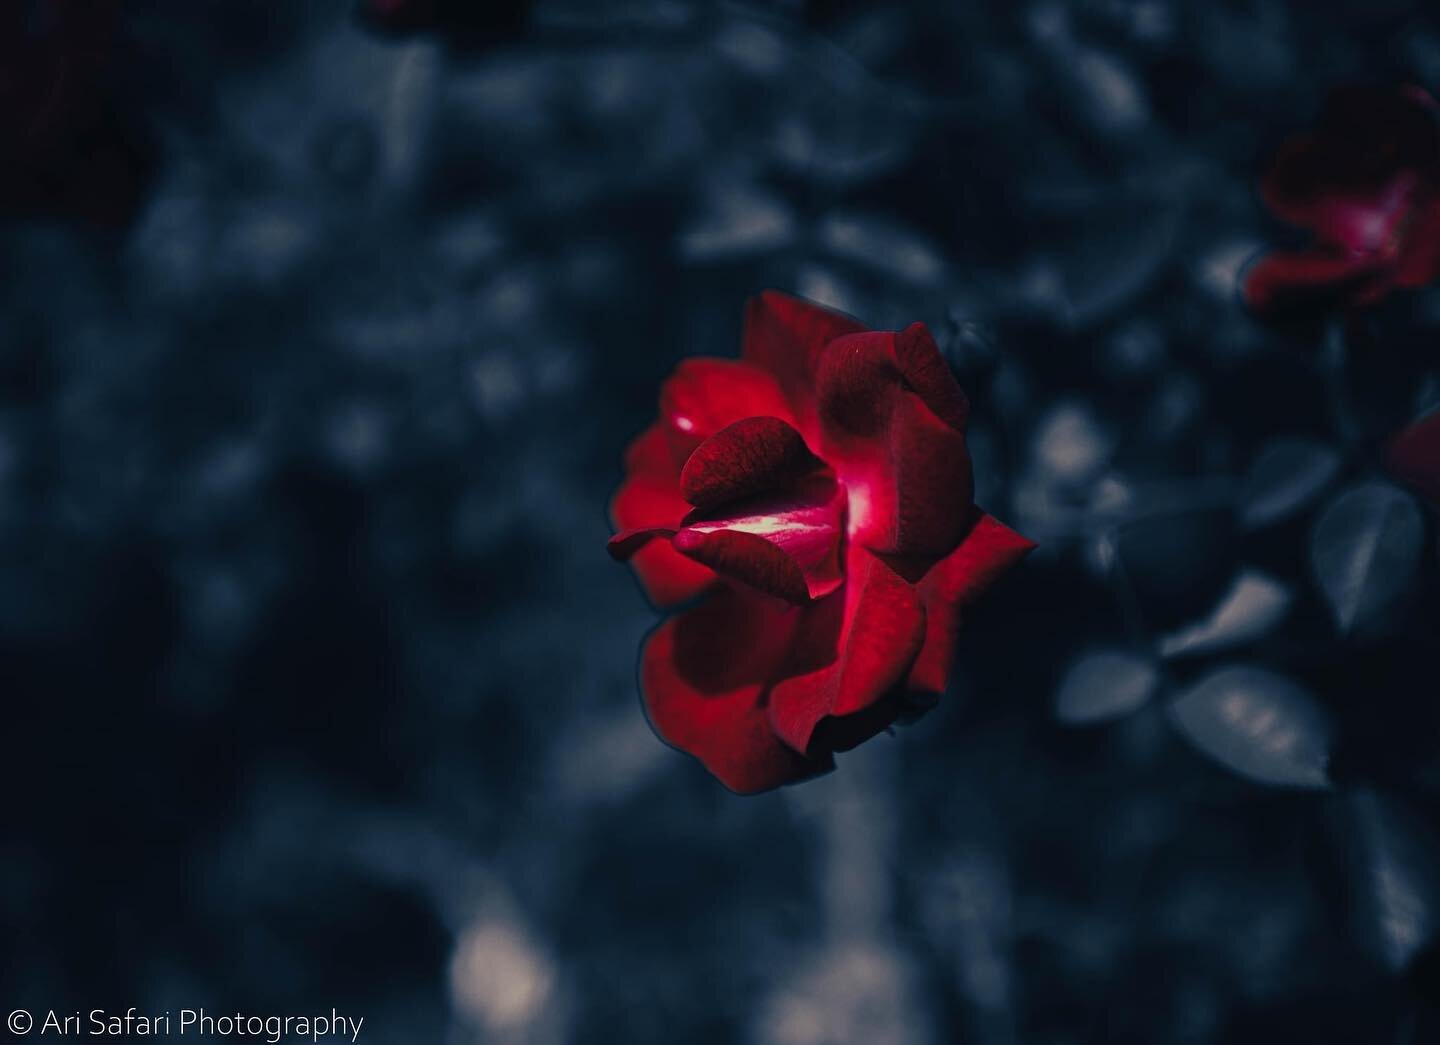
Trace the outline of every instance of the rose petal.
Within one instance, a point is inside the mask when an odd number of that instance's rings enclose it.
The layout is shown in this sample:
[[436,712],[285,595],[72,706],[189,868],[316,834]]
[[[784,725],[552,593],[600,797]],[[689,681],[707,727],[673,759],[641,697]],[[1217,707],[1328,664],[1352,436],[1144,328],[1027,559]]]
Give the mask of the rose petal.
[[[626,480],[616,493],[610,504],[610,515],[613,525],[622,533],[660,529],[671,531],[678,529],[691,506],[679,494],[677,481],[652,472],[643,472]],[[677,551],[666,541],[649,541],[629,550],[629,561],[647,595],[658,606],[664,608],[690,601],[715,581],[714,572]]]
[[974,524],[954,552],[933,565],[919,582],[918,590],[925,609],[926,631],[923,645],[910,670],[906,685],[913,691],[941,695],[944,691],[952,664],[963,611],[997,580],[1037,546],[979,509],[974,509]]
[[963,431],[969,406],[926,329],[919,323],[900,333],[876,332],[846,336],[831,343],[820,360],[818,375],[822,457],[833,467],[850,492],[850,534],[873,551],[905,555],[944,555],[953,549],[966,530],[973,497],[971,466]]
[[817,726],[829,716],[845,716],[860,712],[881,700],[907,674],[923,643],[926,615],[917,591],[880,559],[853,543],[848,553],[845,583],[841,590],[802,611],[790,655],[770,695],[769,716],[774,732],[797,752],[809,753]]
[[766,685],[786,656],[800,612],[765,598],[725,590],[692,611],[664,623],[649,639],[642,654],[641,683],[646,709],[654,730],[667,742],[700,760],[728,789],[749,794],[813,776],[834,768],[828,755],[807,759],[779,741],[771,730],[765,707]]
[[673,538],[676,532],[674,529],[662,527],[651,527],[623,530],[611,537],[607,544],[607,550],[616,561],[628,561],[654,539],[663,538]]
[[723,514],[692,512],[674,538],[675,548],[726,576],[764,592],[798,604],[827,595],[840,585],[839,549],[843,534],[845,501],[843,489],[828,475],[816,475],[783,492],[761,495],[727,505]]
[[657,421],[643,431],[626,449],[624,457],[625,472],[627,477],[646,476],[669,479],[678,485],[679,468],[675,461],[665,426]]
[[776,378],[760,367],[746,361],[712,358],[693,358],[682,361],[662,386],[660,398],[660,416],[677,473],[696,447],[728,425],[748,417],[769,416],[788,421],[793,420],[791,410]]
[[816,362],[827,345],[837,337],[862,332],[868,329],[849,316],[773,290],[768,290],[749,300],[746,307],[742,352],[744,359],[763,368],[777,378],[801,433],[813,439],[816,414],[814,384]]
[[1249,306],[1257,312],[1275,314],[1312,304],[1318,299],[1334,296],[1347,297],[1358,302],[1372,300],[1386,285],[1385,276],[1389,269],[1387,263],[1370,258],[1317,252],[1277,252],[1266,255],[1251,266],[1243,278],[1243,294]]
[[811,738],[810,750],[816,757],[821,753],[831,754],[850,750],[890,727],[902,715],[915,710],[901,689],[895,688],[861,711],[841,716],[828,716],[817,724]]
[[685,529],[677,535],[674,545],[677,550],[730,579],[753,589],[797,605],[811,600],[805,574],[797,563],[781,548],[760,536],[740,531],[722,530],[708,533]]
[[963,432],[968,421],[969,402],[924,323],[915,323],[894,335],[894,351],[905,383],[919,396],[935,415],[952,428]]
[[821,467],[822,463],[808,449],[799,432],[780,418],[756,416],[733,423],[709,438],[692,453],[680,475],[681,494],[693,505],[703,508],[786,485]]
[[[676,529],[693,506],[680,495],[679,479],[681,468],[692,451],[711,435],[735,421],[755,414],[786,417],[789,410],[774,378],[757,367],[736,360],[694,359],[683,361],[661,389],[661,420],[644,431],[625,451],[626,478],[611,503],[610,514],[617,531]],[[662,608],[689,601],[714,581],[714,572],[674,549],[668,542],[641,540],[620,549],[633,566],[649,598]]]
[[1402,432],[1390,443],[1386,455],[1387,468],[1395,477],[1412,486],[1440,507],[1440,410],[1436,410],[1416,422]]

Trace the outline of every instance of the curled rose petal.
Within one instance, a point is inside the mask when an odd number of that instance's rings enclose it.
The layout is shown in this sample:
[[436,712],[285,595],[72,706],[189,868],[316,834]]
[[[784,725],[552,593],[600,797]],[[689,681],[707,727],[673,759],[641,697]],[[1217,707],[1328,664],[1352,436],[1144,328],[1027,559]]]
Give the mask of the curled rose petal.
[[[658,607],[670,607],[686,602],[703,592],[715,579],[714,572],[677,551],[666,541],[632,541],[618,554],[612,546],[611,554],[627,560],[634,569],[647,595]],[[674,532],[690,507],[679,495],[674,486],[661,479],[642,476],[626,481],[617,492],[610,505],[610,517],[622,533],[650,532],[660,529]]]
[[800,611],[769,599],[726,590],[698,607],[663,624],[649,639],[642,654],[641,687],[650,723],[667,742],[699,759],[725,786],[741,794],[762,791],[824,772],[834,766],[828,754],[808,759],[781,742],[770,728],[765,705],[768,681],[775,675],[788,651]]
[[661,422],[669,444],[677,474],[695,448],[722,429],[741,419],[767,415],[789,421],[793,415],[775,377],[764,370],[744,361],[703,358],[683,360],[662,386],[660,401]]
[[853,544],[847,556],[845,585],[840,591],[803,611],[782,677],[772,689],[769,713],[774,732],[797,752],[809,752],[816,728],[823,719],[859,713],[879,701],[905,677],[921,647],[925,633],[925,612],[917,591],[875,555]]
[[[828,475],[816,474],[785,490],[752,497],[726,505],[723,510],[704,512],[698,509],[686,517],[686,525],[675,537],[675,545],[718,571],[792,601],[803,602],[825,596],[841,583],[839,554],[844,531],[846,500],[844,490]],[[753,547],[757,540],[783,554],[799,571],[805,582],[800,598],[790,598],[791,586],[771,588],[755,582],[756,568],[747,565],[742,573],[733,571],[732,555]],[[698,549],[725,546],[711,542],[727,535],[744,537],[715,560]]]
[[974,486],[963,430],[969,407],[928,333],[918,324],[899,334],[877,332],[848,336],[831,343],[821,360],[818,372],[822,457],[834,467],[850,491],[850,533],[872,551],[905,555],[942,555],[953,549],[967,527]]
[[692,453],[680,475],[681,494],[693,505],[703,508],[785,485],[823,466],[823,462],[811,454],[799,432],[786,422],[776,417],[752,417],[731,424],[708,439]]
[[[710,532],[688,529],[678,533],[675,543],[676,549],[734,581],[791,603],[801,604],[809,600],[810,592],[805,571],[785,550],[761,536],[739,530],[722,529]],[[838,576],[830,586],[838,585]]]
[[[611,500],[609,512],[612,523],[623,532],[678,528],[691,506],[679,493],[678,474],[665,430],[658,423],[647,429],[626,450],[627,478]],[[631,563],[648,597],[658,606],[665,607],[681,604],[700,594],[714,579],[713,572],[676,551],[666,542],[641,541],[623,557]]]
[[923,645],[910,670],[907,683],[910,690],[938,695],[944,692],[952,664],[963,611],[978,598],[1003,574],[1007,572],[1036,547],[1035,543],[1016,533],[992,517],[976,509],[973,525],[956,549],[931,567],[917,586],[926,612],[926,631]]
[[824,596],[840,585],[839,552],[844,520],[844,493],[830,477],[817,475],[784,492],[757,496],[731,504],[718,515],[695,510],[685,517],[684,526],[644,526],[621,530],[607,544],[612,556],[622,561],[644,552],[656,539],[670,539],[676,551],[743,585],[799,605]]
[[815,371],[818,359],[828,344],[839,336],[866,331],[865,327],[847,315],[774,291],[766,291],[747,302],[744,327],[743,355],[746,360],[759,366],[775,376],[802,433],[809,439],[815,435]]
[[673,528],[659,527],[647,527],[623,530],[612,537],[607,544],[607,549],[613,558],[619,561],[628,561],[645,547],[653,540],[659,538],[673,538],[676,532]]

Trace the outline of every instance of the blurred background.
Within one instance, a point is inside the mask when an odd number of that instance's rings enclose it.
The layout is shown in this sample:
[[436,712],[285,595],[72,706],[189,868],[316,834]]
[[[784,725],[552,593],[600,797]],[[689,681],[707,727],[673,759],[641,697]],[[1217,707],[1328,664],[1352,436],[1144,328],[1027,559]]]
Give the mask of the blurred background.
[[[1440,399],[1440,298],[1408,293],[1356,322],[1258,323],[1238,301],[1236,275],[1266,245],[1287,240],[1253,190],[1268,155],[1345,83],[1440,85],[1440,21],[1408,0],[1048,0],[914,3],[541,0],[531,3],[6,0],[0,56],[0,316],[0,676],[3,680],[0,1003],[70,1011],[96,1007],[364,1015],[363,1042],[889,1043],[1396,1043],[1440,1042],[1440,774],[1436,668],[1440,583],[1432,509],[1379,467],[1385,440]],[[928,717],[845,756],[828,778],[739,799],[650,733],[636,697],[636,652],[658,615],[603,549],[623,445],[652,419],[660,380],[685,355],[735,355],[744,298],[768,286],[802,294],[883,328],[927,321],[972,399],[978,503],[1042,545],[967,622],[954,690]]]

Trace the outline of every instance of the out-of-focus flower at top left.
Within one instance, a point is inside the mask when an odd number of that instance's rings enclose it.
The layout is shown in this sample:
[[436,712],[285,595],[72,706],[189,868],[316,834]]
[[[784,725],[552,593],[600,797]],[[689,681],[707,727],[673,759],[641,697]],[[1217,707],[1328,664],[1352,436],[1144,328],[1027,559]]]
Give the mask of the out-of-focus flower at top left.
[[642,654],[641,687],[651,723],[665,740],[694,756],[734,792],[756,792],[829,770],[834,752],[850,749],[909,712],[926,708],[945,690],[963,610],[1035,545],[976,507],[965,431],[970,405],[922,324],[898,332],[870,331],[850,317],[770,291],[749,303],[742,359],[693,358],[683,361],[660,389],[660,419],[633,441],[626,454],[626,479],[612,500],[612,555],[631,562],[648,594],[664,608],[704,598],[653,633]]
[[136,114],[119,102],[121,84],[115,68],[121,5],[113,0],[14,0],[0,6],[0,158],[0,215],[73,219],[108,227],[125,226],[135,214],[155,173],[157,158],[153,138]]
[[1312,246],[1296,250],[1276,250],[1260,258],[1244,276],[1243,290],[1248,304],[1260,314],[1277,315],[1319,304],[1373,305],[1395,289],[1423,286],[1440,277],[1440,108],[1431,96],[1417,87],[1396,88],[1352,88],[1336,93],[1328,102],[1315,129],[1285,141],[1261,183],[1263,201],[1278,218],[1312,233]]

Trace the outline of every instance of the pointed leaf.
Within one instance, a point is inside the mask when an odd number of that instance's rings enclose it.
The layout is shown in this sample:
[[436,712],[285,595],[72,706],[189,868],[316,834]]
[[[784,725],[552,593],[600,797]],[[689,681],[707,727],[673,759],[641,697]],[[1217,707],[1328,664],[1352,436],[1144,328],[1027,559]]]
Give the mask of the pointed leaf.
[[1210,653],[1231,648],[1263,637],[1281,622],[1289,611],[1294,596],[1286,585],[1259,571],[1245,569],[1237,576],[1231,587],[1205,619],[1166,635],[1160,640],[1159,653],[1164,657]]
[[1103,722],[1129,714],[1144,705],[1150,698],[1156,686],[1157,674],[1154,664],[1147,659],[1128,652],[1113,650],[1096,650],[1083,655],[1071,665],[1055,694],[1054,710],[1057,720],[1068,725],[1083,725]]
[[1302,509],[1325,489],[1339,473],[1341,462],[1338,452],[1321,443],[1299,438],[1282,438],[1269,443],[1252,463],[1243,485],[1239,501],[1240,521],[1249,529],[1278,522]]
[[1265,669],[1235,664],[1210,673],[1175,700],[1170,709],[1175,728],[1196,748],[1234,772],[1258,782],[1281,787],[1322,788],[1329,786],[1326,772],[1331,732],[1327,716],[1304,689],[1285,677]]
[[1386,482],[1371,481],[1345,490],[1327,506],[1312,530],[1310,548],[1311,564],[1341,633],[1348,633],[1374,622],[1408,593],[1415,579],[1418,561],[1423,549],[1424,523],[1421,511],[1411,496]]
[[1338,905],[1344,912],[1349,930],[1363,950],[1389,971],[1400,972],[1435,942],[1440,924],[1440,847],[1432,831],[1416,814],[1390,797],[1366,788],[1340,798],[1327,819],[1331,854],[1338,877]]
[[1174,212],[1168,209],[1133,210],[1123,215],[1107,213],[1096,214],[1081,237],[1073,243],[1060,262],[1059,318],[1068,326],[1079,329],[1088,328],[1118,310],[1150,287],[1159,278],[1172,251],[1178,223]]

